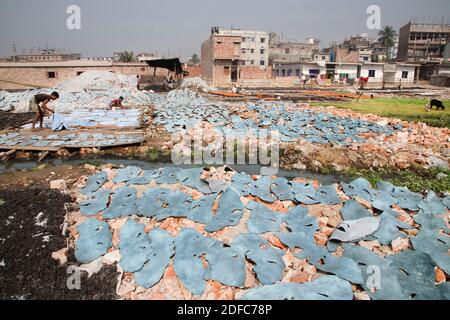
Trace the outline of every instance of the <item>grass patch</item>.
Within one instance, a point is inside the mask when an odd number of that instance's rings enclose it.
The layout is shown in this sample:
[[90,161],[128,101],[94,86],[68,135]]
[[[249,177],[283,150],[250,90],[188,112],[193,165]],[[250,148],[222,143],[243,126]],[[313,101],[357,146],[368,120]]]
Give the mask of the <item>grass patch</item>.
[[37,172],[42,170],[46,168],[47,166],[47,164],[43,164],[41,165],[35,166],[30,170],[33,172]]
[[[350,168],[344,173],[352,178],[362,177],[368,180],[374,187],[379,180],[389,181],[397,186],[406,186],[410,191],[417,192],[421,192],[427,190],[432,190],[438,193],[446,192],[450,191],[450,170],[448,169],[434,167],[427,169],[419,167],[415,167],[410,169],[400,171],[398,170],[389,170],[387,169],[376,171],[364,169],[358,169]],[[441,177],[437,178],[439,174]]]
[[382,116],[396,118],[407,121],[418,122],[418,121],[426,123],[431,126],[438,127],[445,127],[450,128],[450,100],[444,100],[443,102],[446,107],[444,111],[433,110],[429,112],[425,111],[424,107],[429,101],[429,99],[423,98],[406,98],[395,97],[391,98],[380,98],[355,100],[350,102],[317,102],[311,103],[311,105],[322,106],[335,106],[336,108],[347,109],[362,113],[372,113]]
[[156,148],[150,148],[146,153],[146,159],[151,162],[154,162],[158,161],[160,157],[160,153],[158,149]]

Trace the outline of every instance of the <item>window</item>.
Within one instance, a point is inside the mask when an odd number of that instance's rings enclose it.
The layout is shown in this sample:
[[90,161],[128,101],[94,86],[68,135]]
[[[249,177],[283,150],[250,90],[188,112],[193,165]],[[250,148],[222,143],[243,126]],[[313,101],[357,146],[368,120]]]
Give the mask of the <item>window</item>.
[[408,77],[408,71],[402,71],[402,79],[407,79]]
[[324,56],[322,56],[322,60],[325,60],[327,58]]
[[246,50],[244,47],[242,50],[241,48],[241,53],[244,54],[246,54]]
[[262,38],[260,39],[261,43],[265,43],[266,38],[265,40],[265,38]]
[[368,74],[369,72],[369,75],[368,76],[373,78],[374,76],[375,78],[375,70],[369,70]]
[[50,71],[51,72],[47,72],[47,78],[52,79],[52,78],[56,78],[56,72]]
[[260,54],[265,54],[265,49],[261,49],[260,52]]
[[260,63],[261,66],[264,66],[265,65],[265,61],[263,60],[261,60]]
[[284,69],[282,69],[282,76],[283,78],[286,74],[286,70]]
[[287,74],[288,77],[292,76],[292,69],[288,69]]
[[296,76],[299,77],[300,77],[300,69],[296,69]]
[[279,75],[279,70],[277,68],[276,73],[277,78]]
[[231,70],[230,69],[230,67],[228,66],[224,66],[224,70],[227,71]]
[[222,45],[222,41],[217,41],[216,44],[220,45],[221,43]]
[[251,60],[251,65],[254,65],[255,61],[253,60]]
[[251,49],[251,53],[253,54],[254,53],[254,49]]
[[370,59],[367,57],[363,57],[363,61],[368,61]]

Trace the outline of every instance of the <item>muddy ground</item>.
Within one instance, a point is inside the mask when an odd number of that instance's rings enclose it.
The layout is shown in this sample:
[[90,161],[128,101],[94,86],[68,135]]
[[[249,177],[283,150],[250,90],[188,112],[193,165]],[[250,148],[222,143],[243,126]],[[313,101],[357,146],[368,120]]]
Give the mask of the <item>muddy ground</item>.
[[52,253],[66,247],[66,239],[62,234],[62,227],[65,215],[64,205],[71,202],[70,197],[48,187],[48,182],[40,182],[39,173],[41,177],[49,176],[41,172],[36,172],[36,176],[30,176],[28,171],[26,179],[30,185],[26,187],[21,186],[22,178],[20,174],[15,173],[17,179],[12,181],[9,186],[5,184],[5,175],[0,176],[3,180],[0,189],[0,249],[0,299],[55,299],[59,300],[74,299],[116,299],[115,291],[117,280],[117,275],[115,266],[105,267],[99,272],[95,274],[87,281],[87,273],[82,272],[81,290],[68,290],[67,285],[67,267],[75,263],[73,252],[69,252],[67,265],[59,267],[57,262],[51,258]]

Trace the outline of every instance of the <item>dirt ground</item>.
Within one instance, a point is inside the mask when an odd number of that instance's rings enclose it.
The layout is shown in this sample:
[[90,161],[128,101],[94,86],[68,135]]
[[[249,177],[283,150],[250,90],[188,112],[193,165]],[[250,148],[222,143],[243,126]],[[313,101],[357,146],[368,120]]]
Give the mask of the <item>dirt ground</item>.
[[78,177],[90,173],[84,166],[80,165],[73,166],[73,165],[52,166],[43,164],[31,170],[13,172],[0,174],[0,190],[5,190],[12,189],[12,186],[26,188],[38,185],[45,188],[49,188],[51,180],[65,179],[67,183],[74,182]]
[[15,113],[0,111],[0,130],[2,130],[10,128],[17,128],[32,121],[34,115],[35,114],[31,112],[23,113]]
[[[104,268],[87,280],[87,273],[82,272],[81,290],[68,290],[67,285],[68,274],[67,267],[75,263],[73,252],[69,252],[68,262],[64,267],[59,267],[57,262],[51,258],[52,253],[66,247],[66,240],[61,231],[65,213],[64,204],[71,201],[70,197],[55,190],[49,189],[47,183],[39,182],[38,177],[27,176],[28,181],[33,185],[26,187],[20,187],[20,177],[8,187],[3,184],[0,188],[0,240],[0,299],[55,299],[59,300],[74,299],[79,300],[116,299],[115,291],[117,280],[117,274],[114,266]],[[5,179],[4,175],[0,175],[1,179]],[[39,172],[43,176],[49,176]]]

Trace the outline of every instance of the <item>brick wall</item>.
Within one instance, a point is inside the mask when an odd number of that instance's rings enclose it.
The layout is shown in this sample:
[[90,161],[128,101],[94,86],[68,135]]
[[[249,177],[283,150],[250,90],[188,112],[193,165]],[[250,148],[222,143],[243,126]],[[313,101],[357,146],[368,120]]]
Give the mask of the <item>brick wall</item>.
[[240,52],[241,48],[240,45],[243,39],[239,36],[220,36],[216,35],[212,37],[213,59],[224,59],[231,60],[240,58]]
[[214,85],[231,85],[231,63],[232,62],[224,60],[226,61],[216,61],[213,66],[212,68],[213,72],[213,81]]
[[[108,71],[122,74],[131,75],[135,74],[140,75],[148,75],[153,74],[153,68],[151,68],[145,64],[131,64],[119,63],[121,64],[116,64],[96,66],[79,66],[75,67],[57,66],[57,64],[54,66],[31,67],[18,66],[0,66],[0,89],[5,90],[13,90],[30,89],[34,87],[53,87],[63,81],[73,79],[81,72],[91,71],[95,70],[102,71]],[[54,72],[56,77],[54,78],[49,78],[48,72]],[[163,69],[157,69],[159,72]]]
[[185,66],[183,69],[189,73],[188,77],[201,77],[202,73],[201,67],[196,65]]
[[271,79],[272,77],[272,67],[268,67],[263,69],[257,66],[241,66],[239,70],[240,70],[240,72],[239,79],[244,80],[254,80],[252,79],[264,80]]
[[201,71],[201,78],[207,81],[212,81],[213,77],[212,54],[212,43],[210,39],[209,39],[202,43],[201,50],[201,65],[200,63]]

